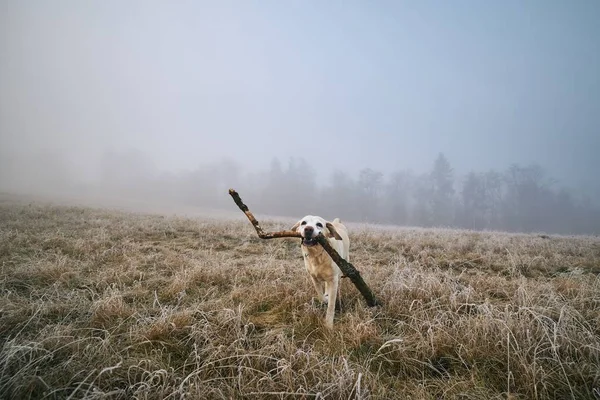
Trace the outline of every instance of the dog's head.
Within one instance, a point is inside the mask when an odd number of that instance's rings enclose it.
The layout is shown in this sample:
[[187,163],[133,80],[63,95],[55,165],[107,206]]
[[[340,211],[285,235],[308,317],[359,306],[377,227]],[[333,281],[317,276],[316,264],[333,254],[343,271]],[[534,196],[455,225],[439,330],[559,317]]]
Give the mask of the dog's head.
[[317,244],[316,238],[321,232],[325,237],[334,238],[338,240],[342,240],[341,236],[337,232],[332,223],[318,216],[307,215],[296,223],[291,229],[301,234],[302,236],[302,244],[306,246],[313,246]]

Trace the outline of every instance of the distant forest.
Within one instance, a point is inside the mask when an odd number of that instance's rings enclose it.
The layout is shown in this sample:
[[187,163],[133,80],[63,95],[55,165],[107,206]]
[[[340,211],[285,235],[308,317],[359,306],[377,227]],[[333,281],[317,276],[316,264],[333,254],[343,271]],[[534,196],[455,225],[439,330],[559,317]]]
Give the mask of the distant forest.
[[[62,186],[92,192],[100,190],[129,198],[136,198],[164,203],[232,210],[236,209],[227,193],[229,187],[236,188],[254,212],[276,216],[300,217],[309,214],[316,214],[331,219],[338,217],[346,221],[377,223],[392,225],[463,228],[477,230],[495,230],[515,232],[540,232],[566,234],[600,234],[600,208],[597,201],[562,188],[538,165],[512,165],[503,171],[470,172],[465,176],[456,176],[448,159],[441,153],[433,161],[429,173],[416,174],[408,170],[387,174],[368,168],[363,169],[355,177],[343,171],[333,171],[324,184],[317,184],[316,169],[301,158],[293,158],[284,163],[275,158],[267,171],[258,172],[248,171],[233,161],[227,160],[202,166],[194,170],[176,173],[157,172],[151,161],[138,152],[108,152],[103,156],[100,182],[90,185],[75,185],[68,178],[68,172],[57,158],[45,160],[46,167],[28,173],[36,176],[37,185],[58,189]],[[6,183],[15,175],[2,177]],[[19,168],[19,173],[27,175],[25,168]],[[17,182],[28,182],[26,175]]]

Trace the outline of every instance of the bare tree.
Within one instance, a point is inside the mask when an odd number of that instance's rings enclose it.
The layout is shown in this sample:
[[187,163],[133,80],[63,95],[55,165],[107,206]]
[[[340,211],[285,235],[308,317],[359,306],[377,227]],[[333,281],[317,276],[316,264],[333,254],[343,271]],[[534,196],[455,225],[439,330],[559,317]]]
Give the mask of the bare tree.
[[544,224],[544,213],[547,209],[548,199],[550,195],[549,186],[552,183],[546,177],[544,170],[539,165],[532,165],[524,167],[514,164],[509,168],[505,174],[505,179],[507,186],[507,190],[504,210],[506,227],[510,230],[524,231],[526,232],[543,229]]
[[431,178],[431,174],[423,174],[415,180],[413,195],[414,205],[411,216],[409,220],[412,225],[427,227],[433,226],[432,197],[433,194]]
[[440,153],[436,159],[431,173],[432,193],[432,218],[434,224],[448,226],[453,223],[454,215],[454,187],[453,170],[444,154]]
[[360,171],[357,184],[359,212],[360,220],[366,222],[378,222],[380,219],[379,209],[380,211],[380,202],[382,189],[383,173],[367,168]]
[[466,177],[461,191],[462,207],[460,214],[460,224],[464,227],[471,229],[480,229],[484,227],[485,223],[485,216],[487,205],[485,179],[483,175],[471,171]]
[[339,217],[346,220],[358,220],[356,197],[356,183],[349,175],[342,171],[334,171],[330,180],[330,184],[323,188],[321,199],[323,203],[322,208],[323,214],[329,218],[335,217]]
[[385,194],[384,196],[386,220],[390,223],[401,225],[406,225],[409,221],[409,198],[411,194],[414,176],[408,171],[397,171],[391,175],[384,189]]

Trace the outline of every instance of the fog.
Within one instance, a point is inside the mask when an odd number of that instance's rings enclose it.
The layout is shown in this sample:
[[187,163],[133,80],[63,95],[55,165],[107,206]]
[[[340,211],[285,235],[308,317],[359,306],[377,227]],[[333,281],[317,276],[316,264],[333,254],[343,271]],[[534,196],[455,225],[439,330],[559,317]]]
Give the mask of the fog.
[[600,233],[600,156],[600,3],[596,1],[561,2],[537,1],[476,2],[314,1],[177,1],[36,1],[0,0],[0,192],[132,200],[182,207],[225,209],[234,207],[225,189],[235,186],[247,202],[266,214],[296,216],[317,212],[331,218],[392,224],[567,233]]

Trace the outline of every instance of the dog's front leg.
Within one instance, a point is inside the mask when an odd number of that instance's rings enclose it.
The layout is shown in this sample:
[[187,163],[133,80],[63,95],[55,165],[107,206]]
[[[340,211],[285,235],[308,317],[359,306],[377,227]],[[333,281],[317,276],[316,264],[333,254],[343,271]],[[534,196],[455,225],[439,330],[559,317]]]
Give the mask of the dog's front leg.
[[318,296],[318,300],[321,302],[326,302],[327,300],[327,296],[325,292],[324,283],[315,279],[314,277],[310,276],[311,280],[316,291]]
[[328,304],[326,316],[325,321],[327,328],[333,328],[333,323],[335,312],[336,299],[337,295],[338,287],[338,278],[334,277],[331,282],[327,282],[326,288],[328,300]]

